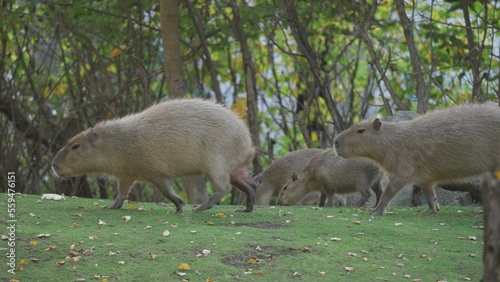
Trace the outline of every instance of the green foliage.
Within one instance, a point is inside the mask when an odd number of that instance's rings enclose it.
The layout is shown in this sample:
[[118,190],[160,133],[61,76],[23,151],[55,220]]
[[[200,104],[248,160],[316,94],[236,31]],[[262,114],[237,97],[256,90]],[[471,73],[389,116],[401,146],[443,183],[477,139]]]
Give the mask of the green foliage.
[[[33,280],[50,281],[55,275],[70,280],[82,279],[104,281],[121,280],[125,281],[156,280],[180,281],[185,278],[194,281],[223,281],[237,279],[244,281],[285,281],[300,277],[308,281],[400,281],[418,279],[425,281],[460,281],[464,280],[479,281],[482,276],[482,230],[476,228],[484,223],[477,207],[444,207],[438,214],[423,216],[423,208],[390,209],[394,214],[375,217],[367,215],[365,210],[349,208],[275,207],[260,207],[248,214],[234,213],[235,206],[215,206],[210,210],[195,214],[188,205],[183,215],[172,214],[174,207],[147,203],[131,203],[118,210],[101,209],[110,201],[71,198],[56,202],[49,199],[37,204],[38,196],[16,195],[16,266],[23,268],[14,275],[3,272],[0,277],[29,281]],[[0,194],[0,203],[6,203],[6,194]],[[190,269],[180,269],[181,264],[187,264]],[[51,234],[47,237],[36,238],[40,234]],[[165,229],[169,231],[169,236],[163,236]]]
[[[1,107],[2,148],[0,156],[5,162],[0,169],[18,172],[24,192],[39,193],[48,189],[70,194],[79,189],[54,189],[49,172],[50,159],[71,135],[100,121],[138,111],[167,97],[163,68],[163,48],[161,44],[159,4],[154,1],[83,1],[43,2],[6,0],[0,14],[0,47],[2,81],[0,98],[22,114],[16,117],[7,107]],[[259,121],[261,150],[280,157],[290,150],[306,147],[330,147],[332,138],[336,133],[331,110],[324,99],[331,94],[345,127],[370,115],[387,115],[382,96],[386,99],[387,107],[397,111],[396,97],[409,110],[416,110],[415,80],[403,31],[393,0],[358,2],[340,0],[332,2],[324,1],[294,2],[298,19],[289,18],[287,1],[237,1],[243,27],[256,69],[256,86],[259,97]],[[214,70],[226,103],[230,104],[246,94],[244,65],[241,47],[229,20],[234,16],[228,1],[194,1],[195,14],[190,14],[184,2],[179,8],[181,50],[187,86],[193,97],[213,97],[216,85],[209,72]],[[406,12],[413,24],[413,30],[429,97],[427,103],[431,109],[471,100],[473,82],[469,45],[462,8],[457,1],[407,1]],[[475,1],[468,6],[473,34],[473,45],[477,47],[481,88],[488,100],[493,101],[499,96],[499,69],[497,28],[499,3]],[[376,56],[372,58],[360,34],[368,20],[367,32]],[[192,21],[195,15],[201,21],[206,41],[202,41]],[[386,77],[395,92],[395,98],[389,95],[382,75]],[[377,4],[373,20],[368,17],[368,10],[373,3]],[[294,31],[293,24],[299,24],[305,32],[298,37]],[[382,74],[373,66],[378,61],[384,70]],[[208,66],[207,52],[213,64]],[[304,50],[303,45],[309,45],[311,50]],[[323,86],[318,84],[318,76],[322,79]]]

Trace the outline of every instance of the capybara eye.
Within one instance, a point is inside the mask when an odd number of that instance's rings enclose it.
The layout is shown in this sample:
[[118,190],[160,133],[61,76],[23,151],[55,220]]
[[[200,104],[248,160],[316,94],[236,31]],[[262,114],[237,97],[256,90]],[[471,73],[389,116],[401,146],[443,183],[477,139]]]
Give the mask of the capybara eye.
[[361,129],[357,130],[358,135],[359,134],[363,134],[361,133],[365,132],[365,129]]
[[71,150],[77,150],[80,146],[80,144],[78,143],[74,143],[76,144],[73,144],[71,148],[73,149]]

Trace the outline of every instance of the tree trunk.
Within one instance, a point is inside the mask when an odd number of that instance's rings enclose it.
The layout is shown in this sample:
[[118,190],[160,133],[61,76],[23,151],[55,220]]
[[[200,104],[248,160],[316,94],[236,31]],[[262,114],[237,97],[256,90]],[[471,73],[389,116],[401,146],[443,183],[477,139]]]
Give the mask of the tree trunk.
[[417,109],[417,113],[422,114],[427,111],[427,104],[429,97],[424,77],[424,69],[420,59],[413,35],[413,25],[409,18],[407,17],[405,9],[405,5],[403,0],[395,0],[394,2],[396,6],[403,30],[405,36],[406,42],[410,56],[410,60],[413,70],[413,76],[415,80],[415,94],[418,100]]
[[[164,50],[164,70],[166,79],[166,83],[169,97],[174,98],[181,98],[185,97],[188,91],[184,77],[182,56],[180,50],[179,27],[178,23],[179,15],[179,4],[180,0],[160,0],[160,16],[162,43]],[[205,202],[208,198],[208,194],[205,186],[206,182],[204,178],[200,176],[184,177],[183,180],[189,204],[199,204]]]
[[[500,281],[500,180],[489,172],[484,183],[482,199],[484,219],[484,247],[483,256],[484,276],[482,281],[487,282]],[[499,172],[495,173],[498,177]]]

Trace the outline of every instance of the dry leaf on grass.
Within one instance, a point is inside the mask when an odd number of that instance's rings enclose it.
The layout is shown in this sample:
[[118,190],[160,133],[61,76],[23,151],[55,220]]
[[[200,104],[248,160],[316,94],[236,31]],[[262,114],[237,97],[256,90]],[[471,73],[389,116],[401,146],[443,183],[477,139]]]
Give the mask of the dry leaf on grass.
[[44,199],[51,200],[55,200],[57,201],[63,199],[65,200],[66,198],[63,196],[56,194],[42,194],[41,199],[44,200]]
[[166,237],[168,237],[170,234],[171,233],[167,230],[165,230],[162,235]]
[[130,221],[131,217],[132,216],[122,216],[122,218],[120,218],[126,222]]
[[182,263],[179,265],[179,269],[182,270],[189,270],[190,268],[190,266],[186,263]]
[[38,233],[37,238],[45,238],[50,236],[52,234],[39,234]]
[[98,222],[98,223],[100,226],[104,226],[107,225],[105,222],[99,219]]

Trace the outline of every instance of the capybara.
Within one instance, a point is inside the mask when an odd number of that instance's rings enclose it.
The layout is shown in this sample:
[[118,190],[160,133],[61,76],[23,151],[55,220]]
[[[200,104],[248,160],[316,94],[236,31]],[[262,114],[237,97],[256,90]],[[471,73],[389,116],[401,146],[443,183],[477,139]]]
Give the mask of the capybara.
[[382,174],[376,165],[369,160],[362,158],[354,158],[348,159],[338,156],[334,150],[330,150],[313,157],[305,169],[298,175],[294,174],[283,188],[279,198],[285,204],[295,204],[307,194],[313,191],[319,191],[330,199],[336,194],[346,194],[360,192],[361,197],[356,205],[363,206],[371,196],[370,189],[374,191],[378,200],[382,192],[380,185]]
[[[302,172],[307,165],[314,156],[325,151],[321,149],[312,148],[310,149],[304,149],[290,152],[284,156],[273,161],[267,169],[261,173],[253,177],[256,184],[255,205],[268,205],[272,203],[276,203],[276,200],[282,188],[286,183],[292,174]],[[325,205],[325,197],[321,197],[320,205]],[[341,198],[337,200],[342,204],[346,200]],[[318,191],[318,195],[317,199],[320,199]]]
[[439,208],[436,199],[434,188],[435,183],[465,178],[500,169],[500,108],[490,105],[469,104],[431,112],[410,121],[394,122],[382,122],[378,119],[357,123],[334,138],[335,148],[342,157],[367,157],[378,163],[382,169],[388,173],[389,181],[378,204],[371,214],[380,215],[385,213],[386,208],[392,199],[404,186],[414,183],[418,184],[422,189],[429,206],[429,213],[437,212]]
[[52,165],[54,173],[61,177],[69,177],[87,174],[104,174],[116,177],[118,181],[118,195],[113,204],[107,207],[113,209],[121,208],[132,184],[136,181],[150,182],[176,205],[176,212],[182,212],[184,204],[171,187],[170,180],[174,178],[193,175],[204,175],[211,181],[214,193],[207,201],[198,207],[196,211],[202,211],[210,208],[231,190],[231,184],[246,194],[246,208],[240,211],[249,212],[253,210],[255,184],[248,173],[247,166],[255,153],[247,126],[236,114],[221,105],[199,99],[179,99],[159,103],[141,112],[116,119],[101,122],[71,138],[53,159]]

